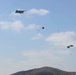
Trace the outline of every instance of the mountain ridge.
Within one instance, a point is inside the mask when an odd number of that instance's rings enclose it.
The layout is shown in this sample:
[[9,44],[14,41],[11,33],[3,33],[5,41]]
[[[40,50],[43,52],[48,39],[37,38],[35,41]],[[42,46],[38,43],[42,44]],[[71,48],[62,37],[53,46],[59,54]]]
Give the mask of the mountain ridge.
[[76,72],[69,72],[61,70],[56,68],[46,66],[44,67],[32,69],[25,71],[20,71],[13,74],[10,75],[76,75]]

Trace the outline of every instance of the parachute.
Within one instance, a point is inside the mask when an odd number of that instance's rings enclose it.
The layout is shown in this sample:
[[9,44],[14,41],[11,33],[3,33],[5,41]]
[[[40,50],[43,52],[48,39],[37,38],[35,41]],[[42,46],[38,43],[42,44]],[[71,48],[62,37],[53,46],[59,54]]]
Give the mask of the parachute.
[[44,27],[41,28],[44,29]]
[[[43,27],[41,27],[41,29],[46,29]],[[40,30],[39,28],[38,33]]]

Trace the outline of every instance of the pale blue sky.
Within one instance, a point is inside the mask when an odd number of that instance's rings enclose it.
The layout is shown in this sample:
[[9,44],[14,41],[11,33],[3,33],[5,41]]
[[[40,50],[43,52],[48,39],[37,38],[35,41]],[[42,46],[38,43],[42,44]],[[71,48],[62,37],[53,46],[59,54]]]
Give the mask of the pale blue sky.
[[[23,70],[45,66],[47,66],[59,68],[66,71],[76,71],[76,50],[76,0],[0,0],[0,38],[0,60],[1,60],[0,64],[0,68],[1,70],[0,75],[8,75],[8,74]],[[15,13],[16,9],[21,9],[26,10],[26,12],[20,15]],[[74,45],[74,47],[69,49],[68,50],[67,45],[72,44]],[[46,29],[42,29],[43,25],[45,28]],[[38,31],[39,29],[39,33]]]

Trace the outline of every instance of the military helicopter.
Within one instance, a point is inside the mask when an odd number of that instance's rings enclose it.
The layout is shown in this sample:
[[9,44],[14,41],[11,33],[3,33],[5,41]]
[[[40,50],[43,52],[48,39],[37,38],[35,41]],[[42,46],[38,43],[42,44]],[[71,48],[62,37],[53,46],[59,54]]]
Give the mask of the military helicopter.
[[67,48],[73,47],[73,45],[68,45]]
[[25,12],[24,10],[18,9],[14,12],[16,13],[20,13],[21,14]]
[[[68,45],[67,48],[69,48],[73,47],[73,45]],[[71,54],[72,56],[72,53]]]

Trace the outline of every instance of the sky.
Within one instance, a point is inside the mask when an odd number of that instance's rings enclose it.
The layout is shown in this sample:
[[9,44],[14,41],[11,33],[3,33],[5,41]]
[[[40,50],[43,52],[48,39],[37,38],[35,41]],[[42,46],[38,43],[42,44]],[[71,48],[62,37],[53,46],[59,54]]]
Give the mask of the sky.
[[[76,0],[0,0],[0,75],[9,75],[16,72],[21,71],[29,70],[30,69],[37,68],[45,66],[54,67],[54,68],[58,68],[65,71],[74,71],[76,72],[76,34]],[[15,12],[17,9],[26,11],[22,14],[16,13]],[[66,47],[69,45],[73,45],[73,47],[69,48]],[[41,28],[44,27],[44,29]]]

